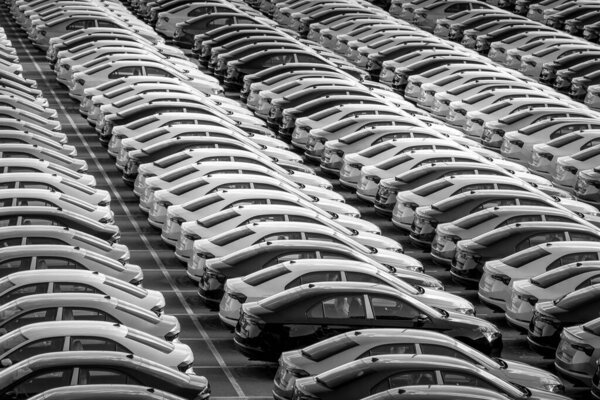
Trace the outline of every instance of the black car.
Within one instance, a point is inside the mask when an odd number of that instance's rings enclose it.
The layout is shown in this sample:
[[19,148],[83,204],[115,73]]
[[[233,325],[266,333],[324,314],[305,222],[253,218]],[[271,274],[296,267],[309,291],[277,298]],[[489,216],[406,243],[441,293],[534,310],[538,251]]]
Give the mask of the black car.
[[561,222],[546,222],[537,221],[533,222],[520,222],[495,229],[469,240],[462,240],[457,243],[456,253],[451,265],[451,276],[454,281],[469,287],[476,287],[483,272],[483,267],[486,261],[500,259],[541,243],[563,241],[593,241],[600,242],[600,232],[594,230],[589,226],[577,223]]
[[155,362],[127,353],[97,351],[76,351],[68,352],[47,353],[35,356],[6,368],[0,372],[0,397],[4,400],[17,400],[29,398],[50,389],[66,386],[101,384],[124,384],[150,386],[192,400],[207,400],[210,396],[210,387],[208,381],[205,377],[179,372]]
[[235,25],[242,23],[254,24],[264,26],[264,25],[248,15],[242,12],[220,12],[211,14],[198,16],[177,24],[174,34],[173,42],[178,46],[185,48],[191,48],[194,42],[195,35],[204,33],[219,27]]
[[241,87],[245,75],[255,73],[264,69],[278,65],[292,63],[322,63],[334,66],[334,64],[311,50],[307,48],[306,50],[302,49],[266,49],[246,56],[238,60],[228,62],[227,72],[224,81],[224,87],[231,89],[236,89]]
[[491,165],[474,162],[439,162],[418,167],[400,174],[393,178],[383,179],[380,181],[377,193],[374,202],[375,212],[385,215],[391,215],[396,201],[396,194],[402,191],[406,191],[414,189],[422,185],[444,177],[450,176],[470,174],[504,176],[508,176],[511,174],[501,168]]
[[[308,377],[295,380],[293,400],[358,400],[367,396],[393,389],[397,391],[413,385],[444,385],[459,386],[463,394],[462,399],[472,399],[478,397],[466,397],[473,389],[480,388],[492,391],[506,399],[519,400],[569,400],[562,395],[509,383],[488,373],[485,369],[455,357],[444,356],[396,354],[367,357],[348,363],[313,377]],[[492,400],[497,398],[493,395],[484,399]],[[427,397],[417,397],[417,399],[427,399]],[[378,395],[373,398],[379,399]]]
[[414,328],[432,330],[444,333],[485,353],[499,355],[502,348],[502,335],[493,324],[476,317],[436,310],[403,293],[390,291],[389,287],[375,284],[352,282],[323,282],[304,285],[279,293],[261,301],[243,304],[240,318],[236,327],[234,340],[237,350],[252,359],[276,360],[281,352],[307,346],[325,338],[355,329],[370,328]]
[[600,313],[598,305],[600,304],[600,284],[596,284],[575,291],[552,301],[540,302],[535,305],[535,310],[529,326],[527,337],[529,347],[537,352],[546,356],[554,356],[557,347],[560,341],[560,336],[563,327],[578,325],[585,323],[598,317]]
[[411,385],[380,392],[364,398],[362,400],[464,400],[467,398],[470,400],[507,400],[503,394],[484,388],[449,385]]
[[353,250],[341,244],[314,240],[288,240],[284,242],[280,241],[266,242],[253,245],[226,256],[207,260],[202,280],[199,286],[199,295],[207,305],[217,308],[224,293],[224,286],[227,279],[244,276],[252,273],[286,261],[302,259],[339,259],[365,262],[378,266],[399,277],[410,284],[427,287],[433,289],[443,289],[441,283],[436,279],[422,273],[402,269],[402,270],[384,266]]
[[416,208],[415,217],[412,224],[409,239],[415,244],[421,246],[428,247],[433,239],[436,226],[440,223],[450,222],[474,212],[484,209],[497,206],[524,205],[528,205],[552,207],[561,202],[558,197],[553,201],[542,197],[538,194],[524,191],[506,190],[502,190],[480,190],[459,194],[437,202],[430,206],[420,207]]

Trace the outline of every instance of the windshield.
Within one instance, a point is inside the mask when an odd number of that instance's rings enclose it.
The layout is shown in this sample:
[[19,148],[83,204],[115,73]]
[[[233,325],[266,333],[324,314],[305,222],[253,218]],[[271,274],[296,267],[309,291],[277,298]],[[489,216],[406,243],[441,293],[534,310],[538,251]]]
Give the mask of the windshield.
[[505,264],[514,268],[519,268],[534,261],[546,256],[550,254],[548,251],[538,246],[529,248],[512,255],[508,256],[501,260]]
[[255,232],[247,226],[243,226],[243,227],[228,231],[221,234],[215,236],[208,240],[212,243],[217,246],[225,246],[245,237],[252,235]]
[[145,298],[149,293],[144,289],[129,283],[125,281],[108,276],[105,276],[104,284],[108,286],[112,287],[124,292],[141,299]]

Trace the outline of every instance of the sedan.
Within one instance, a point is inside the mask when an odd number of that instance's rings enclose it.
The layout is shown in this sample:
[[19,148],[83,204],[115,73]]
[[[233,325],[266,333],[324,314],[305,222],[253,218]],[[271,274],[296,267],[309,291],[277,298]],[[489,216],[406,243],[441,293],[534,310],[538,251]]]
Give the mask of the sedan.
[[509,288],[508,300],[506,304],[506,318],[510,324],[526,330],[532,317],[535,305],[539,302],[554,300],[574,291],[600,282],[600,261],[582,261],[565,265],[548,271],[531,278],[513,281]]
[[600,357],[600,318],[595,318],[591,320],[579,325],[564,327],[560,335],[560,341],[556,349],[554,365],[558,373],[568,379],[587,386],[591,386],[593,377],[597,368]]
[[576,198],[598,206],[600,206],[600,167],[593,168],[595,169],[582,170],[578,172],[574,190]]
[[30,144],[23,144],[10,143],[6,144],[3,144],[0,150],[0,158],[27,158],[48,161],[78,173],[85,173],[88,169],[88,165],[86,161],[81,159],[70,157],[53,150]]
[[478,294],[481,301],[489,307],[498,310],[503,311],[507,309],[510,299],[509,294],[511,282],[534,277],[543,273],[571,263],[600,260],[600,245],[596,242],[555,242],[553,243],[546,243],[534,246],[500,260],[487,261],[483,269],[483,274],[480,280]]
[[[154,388],[150,389],[146,386],[119,384],[90,384],[78,386],[63,386],[47,390],[30,398],[32,400],[63,400],[68,398],[70,400],[88,400],[93,397],[96,400],[112,400],[115,398],[122,398],[128,396],[132,396],[137,400],[184,400],[180,396]],[[484,400],[497,400],[491,397]]]
[[454,357],[425,355],[410,355],[383,355],[375,357],[368,357],[348,363],[313,377],[301,378],[296,381],[294,387],[294,399],[318,399],[325,400],[342,398],[350,400],[357,400],[370,394],[384,391],[393,388],[415,385],[436,385],[440,384],[473,387],[480,387],[491,388],[494,392],[503,394],[507,399],[554,400],[567,400],[568,398],[562,395],[509,383],[471,363],[463,360],[458,360]]
[[554,375],[541,369],[530,366],[521,362],[489,357],[461,342],[438,332],[415,329],[365,329],[338,335],[299,350],[284,352],[279,360],[279,368],[275,376],[273,392],[276,399],[290,399],[295,380],[307,376],[315,376],[342,365],[366,357],[375,357],[386,354],[420,354],[446,356],[450,355],[462,361],[470,362],[502,380],[545,391],[560,393],[564,391],[563,383]]
[[[367,327],[408,328],[442,331],[467,343],[487,354],[499,354],[502,347],[502,335],[493,324],[476,317],[436,310],[409,296],[397,291],[390,291],[389,287],[370,283],[346,282],[322,282],[304,285],[279,293],[261,301],[243,304],[240,319],[236,327],[234,340],[237,349],[249,358],[269,360],[277,359],[282,351],[295,349],[344,332]],[[299,332],[292,337],[289,332]],[[296,330],[302,326],[302,333]]]
[[[87,351],[76,351],[41,354],[23,361],[5,369],[0,374],[0,395],[8,400],[29,398],[48,390],[66,386],[73,386],[93,384],[114,385],[115,381],[120,382],[134,382],[147,387],[155,388],[179,395],[186,399],[193,400],[207,400],[210,395],[210,388],[206,377],[175,371],[159,363],[131,354],[119,352]],[[48,373],[48,364],[57,371]]]
[[497,392],[495,389],[489,389],[452,385],[441,384],[439,385],[411,385],[379,392],[363,398],[363,400],[463,400],[466,398],[473,400],[507,400],[505,394]]
[[563,327],[576,325],[584,323],[598,317],[598,301],[600,301],[600,284],[596,284],[575,291],[553,301],[541,302],[536,304],[534,313],[530,323],[527,338],[529,347],[541,354],[555,354],[558,345],[560,341],[560,336]]
[[600,165],[600,144],[583,150],[571,155],[567,155],[557,158],[556,167],[552,174],[552,180],[557,187],[569,190],[573,190],[576,182],[578,171],[590,169]]
[[0,159],[0,173],[29,172],[33,172],[45,174],[50,174],[71,179],[79,183],[91,187],[96,187],[96,180],[93,175],[80,173],[69,169],[53,162],[41,159],[28,158],[24,157],[4,157]]
[[[319,282],[345,281],[352,282],[369,282],[384,285],[413,297],[431,307],[468,315],[475,315],[474,306],[469,302],[458,296],[442,291],[412,286],[400,278],[379,267],[358,261],[340,260],[328,260],[300,259],[281,263],[244,276],[235,273],[238,271],[224,271],[234,273],[227,277],[224,288],[220,292],[219,318],[228,326],[235,327],[243,303],[261,300],[288,289],[308,283]],[[201,285],[199,293],[201,298],[213,301],[218,300],[216,290],[209,292],[203,291]]]
[[7,367],[41,354],[64,351],[84,351],[88,350],[103,351],[113,351],[129,353],[160,363],[168,367],[189,373],[192,371],[194,356],[189,346],[178,342],[168,342],[163,339],[152,336],[144,332],[124,325],[101,321],[61,320],[63,321],[49,321],[30,324],[11,331],[0,337],[0,358],[2,362],[2,367]]

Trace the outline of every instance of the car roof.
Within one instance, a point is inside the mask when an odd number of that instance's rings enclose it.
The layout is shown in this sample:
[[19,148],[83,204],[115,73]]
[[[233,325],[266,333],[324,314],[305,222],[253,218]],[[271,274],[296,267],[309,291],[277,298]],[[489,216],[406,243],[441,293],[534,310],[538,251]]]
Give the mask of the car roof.
[[31,398],[38,400],[79,400],[93,398],[96,400],[111,400],[115,398],[125,398],[130,400],[139,399],[172,400],[182,400],[181,397],[164,391],[145,386],[131,385],[101,384],[95,385],[81,385],[60,387],[48,390]]
[[10,274],[6,278],[16,285],[27,284],[34,281],[41,282],[51,282],[64,280],[71,281],[82,281],[87,282],[99,280],[104,282],[105,275],[99,272],[86,270],[62,269],[48,269],[44,270],[30,270],[15,272]]
[[300,259],[296,260],[290,260],[276,265],[282,266],[293,271],[296,270],[304,270],[308,271],[313,270],[319,270],[327,268],[333,268],[339,271],[353,271],[372,272],[372,273],[380,271],[380,269],[370,264],[361,261],[353,260],[329,259]]
[[5,304],[5,306],[9,304],[16,304],[19,308],[32,309],[39,307],[50,306],[64,304],[75,307],[80,306],[89,306],[101,304],[111,304],[111,308],[115,307],[119,301],[118,299],[112,297],[99,294],[79,293],[47,293],[45,294],[38,294],[26,296],[17,299]]
[[52,321],[40,322],[23,326],[16,330],[31,340],[39,338],[55,336],[63,336],[86,335],[91,336],[95,335],[100,336],[125,336],[129,329],[126,325],[115,323],[100,321]]
[[56,255],[61,254],[65,256],[71,255],[79,253],[84,255],[90,252],[78,247],[66,245],[46,244],[27,244],[29,245],[12,246],[0,248],[0,258],[12,257],[18,255],[24,257],[42,255]]

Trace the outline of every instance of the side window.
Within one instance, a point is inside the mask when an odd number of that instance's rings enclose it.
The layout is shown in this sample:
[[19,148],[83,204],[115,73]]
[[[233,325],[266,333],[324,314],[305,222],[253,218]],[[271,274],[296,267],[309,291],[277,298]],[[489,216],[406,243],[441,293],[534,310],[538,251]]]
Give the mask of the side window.
[[315,219],[303,216],[290,215],[289,214],[288,219],[290,222],[297,222],[314,223],[318,223]]
[[565,241],[565,236],[564,232],[547,232],[545,233],[535,234],[524,240],[515,246],[515,251],[520,251],[527,248],[540,244],[549,242],[560,241]]
[[229,206],[225,207],[225,209],[243,205],[246,205],[267,204],[267,200],[265,199],[249,199],[245,200],[240,200],[236,202],[231,203]]
[[240,225],[248,224],[258,222],[266,222],[283,221],[285,220],[285,216],[281,214],[276,214],[272,215],[266,215],[256,216],[249,219],[245,221],[241,224]]
[[307,312],[307,317],[312,318],[338,319],[353,318],[365,318],[366,316],[363,296],[350,296],[337,296],[318,303],[312,307]]
[[589,126],[586,124],[574,124],[572,125],[568,125],[561,128],[555,131],[550,135],[550,139],[553,139],[564,135],[571,132],[582,130],[587,128]]
[[430,370],[422,370],[418,371],[410,371],[398,373],[391,376],[380,382],[371,389],[371,393],[378,393],[392,388],[417,385],[427,385],[436,384],[435,372]]
[[48,285],[47,283],[36,283],[38,284],[33,284],[22,286],[11,291],[0,297],[0,304],[4,304],[10,301],[26,296],[30,295],[46,293]]
[[45,207],[53,206],[53,204],[47,201],[41,199],[23,198],[18,198],[17,201],[17,205],[20,206],[47,206]]
[[432,158],[428,159],[416,164],[415,165],[413,168],[416,168],[423,165],[426,165],[434,163],[445,162],[449,162],[453,161],[451,157],[440,157],[436,158]]
[[393,344],[387,344],[374,347],[360,355],[357,359],[366,357],[387,354],[415,354],[416,350],[415,345],[411,343],[395,343]]
[[463,11],[470,9],[469,4],[461,3],[457,3],[459,4],[454,4],[447,7],[444,11],[445,14],[456,13],[462,11]]
[[280,263],[293,260],[302,259],[310,259],[317,258],[315,251],[301,251],[297,252],[294,252],[282,254],[273,258],[265,263],[264,268]]
[[379,278],[375,276],[369,275],[363,273],[353,272],[345,272],[346,280],[347,281],[355,282],[360,282],[373,283],[378,284],[387,285],[384,281]]
[[270,190],[283,191],[280,187],[268,184],[256,183],[252,185],[254,189],[263,189]]
[[18,383],[8,390],[14,392],[14,399],[24,399],[32,397],[37,394],[58,387],[69,386],[71,382],[72,372],[72,368],[66,368],[62,369],[47,369],[39,371],[31,375],[23,381]]
[[479,190],[494,189],[494,185],[490,183],[481,183],[477,184],[467,185],[463,187],[452,194],[454,195],[466,192],[473,190]]
[[264,237],[256,242],[257,243],[268,241],[281,240],[301,240],[302,236],[300,232],[281,232],[269,235],[268,235]]
[[598,237],[584,232],[569,232],[570,239],[573,241],[599,241]]
[[517,216],[509,218],[503,222],[498,225],[497,227],[501,227],[516,223],[523,222],[541,221],[543,218],[539,215],[525,215],[521,216]]
[[373,142],[372,141],[371,146],[386,141],[396,138],[404,138],[409,137],[407,134],[403,133],[397,133],[395,134],[391,134],[385,135],[379,138]]
[[94,384],[111,385],[123,384],[132,385],[141,385],[138,381],[121,371],[108,369],[91,367],[92,368],[79,368],[78,385],[90,385]]
[[59,239],[48,237],[29,237],[27,238],[26,239],[26,244],[47,244],[64,245],[69,244]]
[[525,198],[519,198],[518,201],[519,205],[526,205],[541,206],[545,206],[548,205],[544,202],[540,200]]
[[53,293],[87,293],[104,294],[93,287],[86,284],[81,283],[59,282],[55,282],[53,285]]
[[517,185],[505,184],[497,184],[497,188],[501,190],[525,190],[525,189]]
[[7,322],[3,326],[7,331],[11,331],[30,324],[42,322],[53,321],[56,319],[57,309],[55,308],[50,308],[46,309],[40,309],[27,312],[20,315]]
[[36,269],[64,269],[62,268],[71,269],[85,269],[82,265],[77,262],[65,258],[57,257],[43,257],[39,256],[41,257],[37,257],[36,264]]
[[309,283],[316,282],[341,281],[341,273],[338,271],[320,271],[316,272],[307,273],[295,279],[284,287],[287,289]]
[[71,337],[69,349],[72,351],[107,351],[128,352],[130,351],[118,343],[106,338],[84,337]]
[[23,257],[19,258],[11,259],[0,263],[0,271],[2,271],[2,276],[8,275],[14,272],[22,271],[30,269],[31,261],[31,257]]
[[[17,224],[18,218],[16,217],[8,217],[6,218],[1,218],[0,221],[0,227],[9,226],[13,226]],[[11,204],[4,204],[4,206],[8,206]],[[1,204],[1,200],[0,202]]]
[[0,184],[0,189],[10,189],[15,188],[16,184],[15,182],[3,182],[1,183]]
[[22,241],[22,238],[18,237],[20,238],[11,238],[1,239],[0,242],[0,248],[2,247],[17,246],[21,245]]
[[469,362],[473,362],[474,360],[464,355],[463,353],[459,352],[452,348],[438,345],[430,344],[420,344],[421,351],[423,354],[436,355],[447,356],[460,359],[465,360]]
[[57,223],[51,219],[46,218],[42,217],[34,217],[36,218],[28,217],[23,217],[22,222],[21,220],[21,225],[47,225],[45,226],[52,225],[57,225]]
[[167,71],[160,68],[152,67],[145,67],[147,77],[148,76],[167,77],[171,78],[175,77],[171,73]]
[[339,243],[339,241],[334,237],[332,237],[327,235],[316,233],[308,232],[306,233],[305,234],[306,240],[312,240],[325,241]]
[[497,199],[493,200],[489,200],[482,203],[475,207],[471,212],[472,213],[485,209],[493,207],[506,206],[515,205],[516,203],[516,199]]
[[72,31],[86,28],[87,27],[85,23],[85,21],[75,21],[67,26],[65,29],[67,30],[65,31]]
[[19,185],[20,188],[33,189],[38,189],[55,190],[55,188],[47,184],[40,182],[21,182]]
[[224,184],[219,186],[210,192],[214,192],[218,190],[237,189],[247,189],[251,188],[250,183],[246,183],[242,182],[240,183],[236,183]]
[[210,13],[209,8],[210,7],[203,6],[202,7],[198,7],[192,10],[187,14],[189,18],[190,17],[195,17],[200,15],[204,15]]
[[594,252],[583,252],[579,253],[574,253],[565,255],[559,258],[547,266],[546,270],[548,271],[559,267],[565,265],[578,262],[585,261],[594,261],[598,260],[598,253]]
[[231,23],[235,21],[230,17],[224,17],[222,18],[218,18],[214,19],[208,23],[207,22],[206,28],[209,30],[219,27],[231,24]]
[[126,66],[128,67],[123,67],[115,70],[108,75],[109,80],[110,79],[115,79],[127,77],[132,76],[137,76],[142,75],[142,67],[140,66]]
[[496,388],[477,376],[467,373],[451,371],[441,371],[442,379],[444,384],[448,385],[465,386],[478,387],[492,390],[496,391]]
[[380,320],[409,320],[418,317],[420,313],[419,310],[399,299],[388,297],[383,297],[371,296],[371,304],[374,317]]
[[297,57],[297,62],[302,63],[321,63],[321,60],[318,58],[308,54],[298,54]]
[[545,218],[546,221],[557,222],[567,222],[572,223],[573,221],[572,219],[567,217],[554,215],[546,215]]
[[99,27],[118,28],[120,27],[116,24],[112,22],[108,21],[99,20],[98,22],[97,20],[97,26]]
[[121,323],[111,316],[99,310],[88,309],[84,308],[74,308],[64,308],[63,311],[62,320],[84,320],[103,321],[115,323]]
[[596,275],[594,276],[589,278],[579,284],[576,288],[576,290],[590,286],[596,284],[600,283],[600,275]]
[[596,138],[591,140],[586,143],[580,148],[581,150],[586,149],[590,147],[596,146],[596,145],[600,144],[600,139]]
[[342,254],[331,251],[320,251],[319,253],[320,257],[317,258],[328,259],[339,259],[341,260],[348,259],[348,257]]
[[64,337],[56,337],[54,338],[49,338],[33,341],[22,346],[16,350],[9,354],[8,358],[14,363],[27,359],[36,355],[52,352],[63,351]]

